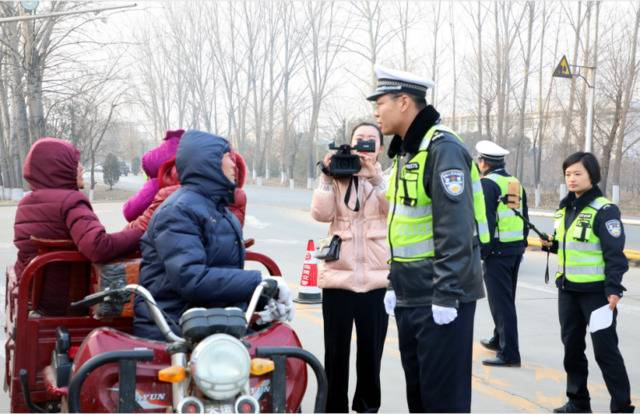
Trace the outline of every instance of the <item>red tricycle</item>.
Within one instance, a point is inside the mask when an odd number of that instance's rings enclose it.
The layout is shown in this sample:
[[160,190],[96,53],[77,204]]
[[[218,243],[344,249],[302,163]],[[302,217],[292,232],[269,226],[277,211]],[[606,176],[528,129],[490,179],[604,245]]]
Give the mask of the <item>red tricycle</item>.
[[[135,282],[119,288],[90,292],[88,280],[92,265],[68,240],[34,240],[39,253],[25,269],[18,283],[14,274],[7,270],[6,302],[5,387],[11,395],[11,412],[150,412],[213,413],[298,412],[307,386],[306,363],[312,367],[318,384],[314,410],[323,413],[327,395],[327,381],[322,365],[312,354],[304,350],[295,332],[288,324],[279,322],[263,325],[256,324],[254,312],[260,297],[274,297],[278,285],[268,278],[256,288],[245,312],[238,308],[190,309],[180,318],[179,337],[170,327],[151,294]],[[123,316],[97,320],[87,310],[88,306],[128,300],[128,295],[138,295],[145,301],[156,324],[167,338],[166,343],[132,336],[132,318]],[[72,302],[63,316],[38,315],[35,311],[41,294],[43,274],[50,270],[68,272],[72,281]],[[247,251],[246,260],[260,262],[272,276],[282,275],[276,263],[265,255]],[[244,243],[249,247],[253,240]]]

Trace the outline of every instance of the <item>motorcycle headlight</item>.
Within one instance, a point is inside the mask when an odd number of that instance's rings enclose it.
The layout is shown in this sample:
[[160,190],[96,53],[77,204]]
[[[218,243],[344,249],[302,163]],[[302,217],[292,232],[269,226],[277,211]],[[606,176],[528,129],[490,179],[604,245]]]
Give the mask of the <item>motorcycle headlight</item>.
[[214,334],[201,342],[197,345],[191,355],[190,366],[191,373],[199,389],[210,398],[216,400],[222,400],[232,398],[242,391],[248,382],[250,373],[250,356],[245,346],[237,339],[225,334]]

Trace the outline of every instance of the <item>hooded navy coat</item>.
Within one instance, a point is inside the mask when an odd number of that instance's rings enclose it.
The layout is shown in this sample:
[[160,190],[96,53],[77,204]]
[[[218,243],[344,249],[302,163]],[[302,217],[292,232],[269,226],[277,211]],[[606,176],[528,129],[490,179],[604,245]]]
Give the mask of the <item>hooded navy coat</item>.
[[[192,130],[183,135],[176,156],[176,165],[181,185],[155,212],[141,241],[142,261],[140,275],[140,284],[150,291],[167,318],[172,329],[179,335],[178,321],[182,313],[192,307],[213,307],[236,306],[245,307],[261,278],[260,272],[255,270],[243,270],[245,252],[240,224],[236,217],[226,207],[232,201],[235,185],[224,176],[221,166],[223,155],[231,149],[226,139],[203,132]],[[143,300],[136,297],[135,308],[134,334],[145,338],[165,340],[151,318]]]

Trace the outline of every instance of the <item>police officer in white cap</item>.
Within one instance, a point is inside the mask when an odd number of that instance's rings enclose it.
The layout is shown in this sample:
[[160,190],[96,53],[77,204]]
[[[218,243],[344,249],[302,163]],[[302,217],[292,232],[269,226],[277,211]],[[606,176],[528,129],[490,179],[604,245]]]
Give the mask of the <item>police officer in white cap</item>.
[[[497,352],[496,357],[483,360],[483,364],[491,366],[519,367],[521,363],[519,349],[515,298],[519,267],[527,244],[528,227],[511,207],[515,207],[528,220],[526,194],[517,178],[510,175],[505,169],[505,156],[510,152],[492,141],[484,140],[477,143],[475,147],[478,153],[478,164],[483,176],[482,181],[490,238],[490,242],[482,245],[482,250],[484,277],[490,310],[495,326],[492,338],[481,340],[481,344],[486,348]],[[510,207],[508,201],[512,202]]]
[[375,117],[384,135],[394,135],[388,153],[394,162],[387,193],[390,201],[388,239],[391,251],[390,286],[384,299],[387,312],[394,314],[398,329],[401,358],[406,380],[408,405],[410,412],[469,412],[471,401],[471,377],[473,330],[476,301],[484,296],[478,236],[488,237],[479,173],[460,137],[440,122],[440,114],[425,99],[427,89],[434,86],[433,82],[412,74],[377,66],[377,88],[367,99],[375,102]]

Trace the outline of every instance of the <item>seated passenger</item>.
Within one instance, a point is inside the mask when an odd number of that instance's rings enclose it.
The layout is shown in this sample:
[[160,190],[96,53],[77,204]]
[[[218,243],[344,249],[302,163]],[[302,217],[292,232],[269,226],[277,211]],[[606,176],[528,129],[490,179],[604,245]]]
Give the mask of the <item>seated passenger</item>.
[[[229,152],[231,147],[225,139],[208,133],[193,130],[185,133],[181,139],[176,158],[176,166],[181,186],[155,212],[141,241],[142,259],[140,274],[140,282],[154,297],[159,307],[165,314],[172,329],[179,335],[177,327],[181,313],[192,307],[217,307],[236,306],[245,308],[254,290],[262,280],[261,273],[256,270],[243,270],[245,253],[240,222],[226,207],[232,202],[235,186],[235,167]],[[165,340],[149,313],[145,303],[140,297],[136,297],[135,308],[134,335],[159,340]],[[287,305],[287,314],[291,308],[291,302],[286,284],[279,282],[280,294],[279,301]]]
[[[53,138],[42,138],[34,143],[25,159],[23,174],[32,191],[23,198],[18,205],[14,225],[14,243],[18,250],[15,272],[18,280],[27,264],[37,255],[37,249],[29,238],[33,236],[48,239],[72,239],[80,252],[93,262],[104,262],[137,250],[142,232],[138,229],[128,229],[120,232],[108,234],[93,210],[89,200],[79,189],[83,188],[82,167],[79,162],[81,154],[69,141]],[[69,292],[70,282],[68,272],[49,272],[44,276],[42,297],[39,304],[39,312],[49,315],[59,315],[64,313],[69,303]]]
[[[150,219],[157,208],[172,194],[180,187],[180,183],[175,165],[175,156],[161,165],[158,173],[157,182],[159,189],[152,202],[146,210],[137,218],[126,226],[130,228],[137,227],[144,231],[146,231]],[[239,152],[229,152],[235,164],[236,178],[236,187],[234,191],[234,201],[228,206],[230,211],[237,217],[243,228],[245,215],[247,199],[246,194],[242,188],[246,177],[246,164]]]
[[140,190],[128,199],[123,206],[123,215],[128,222],[132,222],[145,212],[146,209],[150,206],[159,190],[158,173],[161,165],[175,156],[179,142],[184,130],[180,129],[176,130],[167,130],[162,143],[148,151],[144,154],[141,161],[143,170],[148,177],[148,179]]

